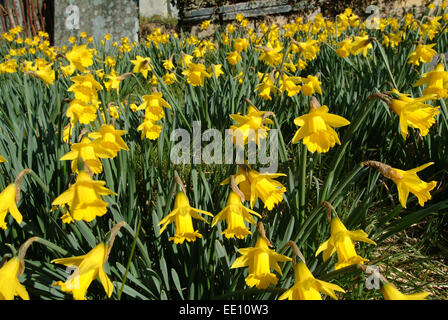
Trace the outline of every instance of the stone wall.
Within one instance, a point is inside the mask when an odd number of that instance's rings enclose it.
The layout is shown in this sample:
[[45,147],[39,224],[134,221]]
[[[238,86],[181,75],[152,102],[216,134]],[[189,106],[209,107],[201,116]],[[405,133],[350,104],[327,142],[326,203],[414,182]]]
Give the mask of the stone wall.
[[117,0],[113,1],[103,0],[57,0],[55,3],[55,12],[54,41],[56,45],[67,44],[67,39],[72,36],[79,37],[81,32],[85,32],[96,40],[101,40],[107,32],[110,34],[113,41],[118,41],[123,37],[127,37],[132,41],[138,41],[139,21],[138,0]]
[[177,18],[178,14],[178,10],[170,5],[168,9],[168,4],[169,0],[140,0],[140,15],[144,17],[151,17],[155,15],[168,16],[170,12],[170,15]]

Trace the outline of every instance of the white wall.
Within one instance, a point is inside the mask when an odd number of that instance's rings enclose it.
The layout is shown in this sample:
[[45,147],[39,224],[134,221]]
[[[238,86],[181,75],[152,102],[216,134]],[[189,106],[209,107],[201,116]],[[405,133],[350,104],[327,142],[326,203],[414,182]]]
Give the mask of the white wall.
[[[154,15],[160,15],[167,16],[168,14],[168,9],[167,4],[170,0],[140,0],[140,14],[141,16],[150,17]],[[171,9],[171,15],[177,17],[178,15],[178,11],[170,5]]]

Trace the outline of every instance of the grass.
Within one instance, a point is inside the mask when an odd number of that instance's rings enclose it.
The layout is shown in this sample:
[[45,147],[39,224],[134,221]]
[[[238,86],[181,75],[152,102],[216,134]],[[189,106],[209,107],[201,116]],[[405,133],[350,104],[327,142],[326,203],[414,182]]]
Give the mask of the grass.
[[[422,232],[418,227],[425,224],[421,223],[395,235],[386,241],[371,254],[375,257],[373,260],[379,259],[384,265],[381,271],[390,275],[390,277],[395,285],[403,289],[404,293],[420,288],[430,291],[432,299],[445,300],[448,292],[448,287],[446,283],[446,274],[448,271],[448,262],[445,255],[441,252],[429,254],[427,248],[421,241],[422,237],[417,235]],[[415,237],[410,237],[409,234],[416,233]]]

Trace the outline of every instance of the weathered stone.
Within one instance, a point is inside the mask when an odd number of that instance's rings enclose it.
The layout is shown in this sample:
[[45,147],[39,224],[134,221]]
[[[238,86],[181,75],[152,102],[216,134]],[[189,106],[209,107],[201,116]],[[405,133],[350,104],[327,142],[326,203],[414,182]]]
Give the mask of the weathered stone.
[[113,41],[118,41],[123,37],[128,37],[130,41],[138,41],[139,35],[139,5],[138,0],[116,0],[112,1],[102,0],[57,0],[55,3],[55,10],[54,41],[56,45],[67,44],[68,40],[72,36],[79,37],[81,32],[86,32],[89,36],[93,36],[94,40],[101,40],[105,34],[110,34]]
[[165,16],[178,17],[178,9],[175,7],[173,7],[170,0],[140,0],[140,15],[144,17],[152,17],[155,15]]

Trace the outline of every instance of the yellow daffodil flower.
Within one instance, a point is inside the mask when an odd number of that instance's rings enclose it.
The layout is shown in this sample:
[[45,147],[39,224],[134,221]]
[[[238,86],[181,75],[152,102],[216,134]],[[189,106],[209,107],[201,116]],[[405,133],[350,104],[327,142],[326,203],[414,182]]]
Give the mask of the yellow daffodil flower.
[[384,36],[384,39],[382,43],[383,44],[387,47],[389,47],[389,46],[393,48],[397,47],[404,39],[405,37],[405,33],[402,31],[400,31],[396,33],[389,33],[389,34]]
[[248,235],[252,233],[249,230],[245,225],[245,221],[255,225],[256,223],[251,214],[255,215],[261,219],[262,217],[256,212],[246,207],[242,204],[240,196],[236,193],[232,191],[229,196],[228,202],[226,207],[217,214],[213,219],[212,223],[212,227],[217,223],[225,219],[227,223],[227,228],[221,233],[227,237],[225,238],[230,238],[235,237],[239,239],[244,239]]
[[75,65],[71,64],[70,64],[66,66],[61,66],[60,68],[63,73],[67,76],[71,76],[76,70],[76,69]]
[[0,228],[5,229],[7,228],[5,220],[7,214],[9,211],[18,224],[21,224],[23,219],[22,215],[19,211],[17,207],[16,200],[16,184],[11,182],[0,194]]
[[321,83],[316,76],[308,75],[307,78],[301,78],[303,83],[301,89],[304,95],[308,96],[312,96],[315,92],[322,95],[321,86],[320,88]]
[[326,241],[320,245],[315,255],[316,257],[323,251],[323,260],[326,261],[337,251],[338,261],[335,265],[335,270],[350,266],[358,263],[362,264],[367,260],[358,255],[355,250],[354,241],[360,241],[376,245],[374,241],[368,239],[368,235],[362,230],[350,231],[346,229],[346,228],[339,218],[335,217],[331,219],[331,237]]
[[406,202],[410,192],[414,194],[418,199],[419,205],[423,207],[425,202],[431,199],[431,195],[429,192],[437,186],[437,181],[432,181],[428,183],[422,180],[418,177],[417,172],[421,171],[434,163],[432,162],[428,163],[413,169],[406,171],[394,168],[386,164],[376,161],[366,161],[361,164],[377,169],[384,177],[392,180],[397,186],[399,194],[399,200],[403,208],[406,208]]
[[304,60],[306,61],[310,61],[316,59],[319,52],[318,40],[312,40],[310,39],[305,42],[301,42],[293,43],[297,48],[296,50],[302,55]]
[[168,85],[168,86],[175,83],[177,79],[176,75],[177,74],[173,72],[171,73],[167,72],[162,78],[166,85]]
[[196,241],[196,237],[202,238],[202,235],[198,231],[193,229],[192,218],[198,219],[204,222],[209,223],[197,213],[202,213],[213,217],[213,215],[209,212],[191,207],[188,200],[187,196],[182,192],[177,192],[175,200],[174,209],[165,217],[157,225],[163,225],[160,230],[160,235],[170,223],[175,222],[176,228],[176,234],[172,237],[169,238],[169,241],[174,241],[175,244],[182,244],[186,239],[188,242],[192,241]]
[[436,99],[436,94],[430,94],[417,98],[412,98],[407,94],[400,93],[395,88],[391,91],[398,95],[398,99],[392,99],[388,105],[400,119],[400,132],[403,138],[406,139],[408,132],[408,127],[419,129],[421,135],[425,137],[428,133],[430,128],[435,122],[435,116],[440,112],[438,107],[434,107],[428,104],[424,104],[427,100]]
[[267,76],[265,77],[264,77],[263,81],[257,85],[255,91],[259,91],[258,96],[264,99],[265,100],[272,100],[271,95],[271,93],[275,94],[277,90],[277,89],[274,84],[273,79],[270,78],[272,77]]
[[201,30],[205,30],[210,26],[211,20],[206,20],[202,22],[200,26]]
[[287,91],[287,96],[291,97],[299,93],[300,93],[302,86],[298,84],[301,83],[302,79],[301,77],[297,77],[289,76],[286,74],[282,74],[280,81],[280,87],[279,89],[282,94],[285,91]]
[[350,122],[344,118],[340,116],[328,113],[329,109],[327,106],[318,106],[312,105],[310,112],[308,114],[295,118],[294,122],[296,125],[301,127],[295,134],[292,140],[292,143],[296,143],[303,139],[303,143],[307,146],[307,149],[311,152],[325,153],[336,144],[340,144],[339,137],[333,128],[341,127],[350,124]]
[[243,19],[240,23],[240,25],[244,28],[246,28],[248,26],[249,22],[249,20],[247,19]]
[[137,73],[141,73],[146,80],[149,71],[151,71],[150,60],[149,56],[144,58],[138,55],[137,55],[135,60],[130,60],[134,65],[134,67],[132,72],[136,74]]
[[187,69],[181,73],[187,77],[187,82],[192,85],[195,86],[203,86],[204,84],[204,79],[212,76],[205,70],[205,65],[201,64],[190,63]]
[[234,134],[234,140],[232,141],[236,144],[243,142],[245,146],[249,142],[255,142],[259,144],[260,139],[264,139],[267,137],[267,133],[270,129],[264,124],[274,124],[274,122],[263,115],[267,113],[266,111],[260,111],[253,106],[249,106],[247,115],[244,116],[239,113],[230,115],[230,118],[237,123],[229,128],[232,129]]
[[105,88],[106,86],[107,91],[111,91],[109,90],[114,89],[118,92],[116,93],[119,94],[119,90],[120,84],[123,79],[123,77],[118,75],[114,69],[112,69],[110,73],[111,74],[107,74],[103,77],[105,77],[110,80],[104,82]]
[[91,141],[88,137],[83,137],[81,142],[72,144],[71,147],[71,151],[66,154],[60,158],[61,161],[72,160],[71,165],[72,172],[78,173],[78,162],[81,158],[84,163],[88,165],[89,169],[95,174],[102,173],[102,164],[99,158],[114,158],[114,153],[102,147],[100,143],[95,142]]
[[439,20],[443,18],[441,17],[443,16],[431,17],[428,16],[424,23],[421,24],[420,34],[422,38],[428,37],[429,40],[433,40],[433,39],[438,32],[439,32],[440,24]]
[[99,132],[93,132],[88,134],[88,138],[94,139],[93,143],[97,143],[104,149],[114,157],[115,157],[120,150],[129,150],[129,148],[121,137],[127,132],[124,130],[117,130],[111,125],[102,125]]
[[385,300],[425,300],[425,299],[429,294],[429,292],[425,292],[410,294],[404,294],[399,291],[394,285],[390,283],[386,283],[381,286],[381,291]]
[[153,74],[150,80],[151,85],[156,86],[158,83],[158,78]]
[[145,115],[145,119],[144,120],[137,128],[138,131],[142,131],[141,135],[141,139],[148,138],[146,139],[154,140],[158,139],[161,133],[162,128],[161,126],[156,124],[156,121],[146,117],[146,113]]
[[239,52],[246,51],[247,51],[249,46],[249,42],[248,39],[244,38],[236,38],[238,39],[234,39],[234,50],[239,53]]
[[182,68],[187,68],[191,64],[194,57],[188,54],[186,54],[182,53],[182,57],[180,58],[179,63],[180,64]]
[[237,258],[232,265],[230,269],[245,267],[249,268],[248,276],[245,279],[246,284],[251,287],[255,287],[259,289],[266,289],[271,283],[275,285],[278,283],[278,277],[273,273],[271,273],[271,267],[281,275],[282,275],[282,271],[278,263],[282,261],[291,261],[291,258],[277,253],[273,250],[269,248],[267,240],[260,236],[257,240],[255,247],[244,248],[237,250],[242,256]]
[[422,75],[422,78],[415,83],[413,87],[420,86],[426,84],[426,88],[421,92],[425,95],[436,94],[438,99],[444,98],[448,97],[448,73],[444,69],[444,63],[439,63],[435,68],[435,69]]
[[392,168],[396,173],[391,177],[394,182],[397,186],[399,193],[399,200],[402,206],[406,209],[406,204],[409,193],[410,192],[415,195],[418,199],[419,205],[423,207],[425,202],[431,199],[430,191],[436,187],[438,181],[432,181],[428,183],[421,180],[416,173],[435,163],[430,162],[416,168],[406,171],[394,168]]
[[143,102],[138,106],[136,110],[145,110],[145,118],[149,119],[155,122],[164,118],[165,117],[165,113],[163,108],[171,108],[170,104],[165,100],[161,97],[163,96],[161,92],[156,92],[149,95],[144,95],[142,98]]
[[270,42],[268,42],[266,46],[267,47],[257,47],[262,50],[258,60],[262,61],[271,66],[274,66],[280,64],[283,58],[283,54],[280,52],[284,49],[283,48],[278,42],[275,46]]
[[437,53],[438,52],[433,49],[432,48],[437,44],[435,43],[426,45],[418,44],[415,50],[409,55],[409,59],[408,63],[416,65],[420,65],[420,62],[425,63],[431,62],[433,58]]
[[87,103],[81,100],[76,99],[70,102],[69,107],[66,112],[66,116],[71,119],[69,120],[73,127],[78,121],[83,124],[88,124],[96,119],[97,115],[97,111],[100,103],[96,98],[91,101],[91,103]]
[[[283,200],[283,194],[287,190],[280,182],[273,180],[281,176],[286,176],[285,174],[279,173],[275,174],[271,173],[260,173],[250,168],[247,173],[240,167],[238,167],[238,171],[235,177],[235,182],[243,193],[246,199],[249,199],[251,208],[255,206],[255,201],[259,198],[263,201],[265,209],[272,210],[276,204]],[[231,179],[227,178],[220,184],[223,185],[228,184]]]
[[96,218],[98,216],[103,216],[107,211],[108,203],[101,199],[101,196],[110,195],[118,195],[103,186],[107,183],[104,181],[96,181],[92,180],[88,173],[84,171],[80,171],[76,182],[60,195],[52,202],[52,205],[57,206],[62,206],[66,204],[69,206],[72,218],[77,221],[82,220],[89,222]]
[[355,36],[353,41],[350,46],[350,50],[351,54],[356,55],[362,53],[365,58],[367,55],[368,50],[373,48],[372,43],[371,45],[372,40],[367,35],[363,36]]
[[224,72],[222,70],[222,64],[217,64],[219,65],[212,64],[212,66],[211,64],[207,70],[207,71],[211,76],[211,74],[215,74],[216,78],[219,78]]
[[15,256],[5,263],[0,269],[0,300],[14,300],[14,296],[18,296],[24,300],[28,300],[30,299],[27,291],[25,287],[20,283],[18,279],[20,267],[21,263],[19,257]]
[[54,83],[55,77],[55,72],[52,68],[53,63],[50,64],[46,64],[46,65],[39,68],[33,73],[35,76],[43,80],[47,85],[51,85]]
[[103,241],[85,255],[81,256],[57,259],[52,260],[51,263],[55,263],[64,265],[68,267],[74,267],[76,268],[72,275],[64,282],[60,281],[53,284],[53,286],[59,286],[63,292],[72,293],[75,300],[86,300],[85,294],[92,281],[97,278],[99,279],[108,297],[111,297],[114,288],[113,284],[105,272],[104,266],[107,258],[108,246]]
[[14,59],[8,59],[6,62],[2,63],[0,63],[0,74],[9,74],[17,72],[18,66],[19,66],[17,61]]
[[316,279],[305,264],[306,263],[300,262],[295,265],[295,282],[293,286],[282,294],[279,298],[279,300],[283,300],[287,299],[292,300],[322,300],[321,292],[332,297],[333,299],[337,300],[337,297],[334,291],[344,292],[346,291],[337,285],[331,283]]
[[336,51],[336,52],[339,57],[346,58],[350,55],[351,49],[352,39],[351,37],[349,38],[344,40],[336,44],[338,48]]
[[66,57],[69,61],[78,71],[82,72],[82,73],[86,71],[89,66],[93,65],[93,49],[87,49],[87,44],[86,44],[78,46],[76,44],[72,49],[71,51],[66,54]]
[[104,62],[105,66],[111,67],[115,67],[116,63],[117,62],[115,58],[110,56],[107,56]]
[[65,143],[70,144],[71,138],[73,134],[73,128],[71,124],[69,124],[65,126],[63,130],[63,136],[62,138]]
[[175,68],[174,63],[173,65],[172,59],[167,59],[169,60],[162,60],[164,69],[168,71],[169,71]]
[[264,203],[264,207],[269,210],[273,209],[275,205],[283,200],[283,193],[286,192],[286,189],[280,182],[273,180],[281,176],[286,176],[285,174],[279,173],[276,174],[272,173],[265,173],[261,174],[255,170],[250,170],[248,174],[251,187],[250,200],[250,204],[252,208],[255,204],[256,199],[259,197]]
[[226,33],[229,34],[234,32],[235,30],[235,26],[232,24],[228,24],[226,27]]
[[233,51],[228,53],[226,58],[229,64],[233,65],[237,65],[242,59],[242,58],[237,51]]
[[68,88],[67,91],[73,92],[75,96],[75,99],[80,100],[86,103],[90,103],[92,100],[97,99],[98,95],[98,91],[103,89],[103,86],[98,82],[96,80],[92,74],[88,73],[87,74],[75,76],[69,78],[74,82],[73,85]]

